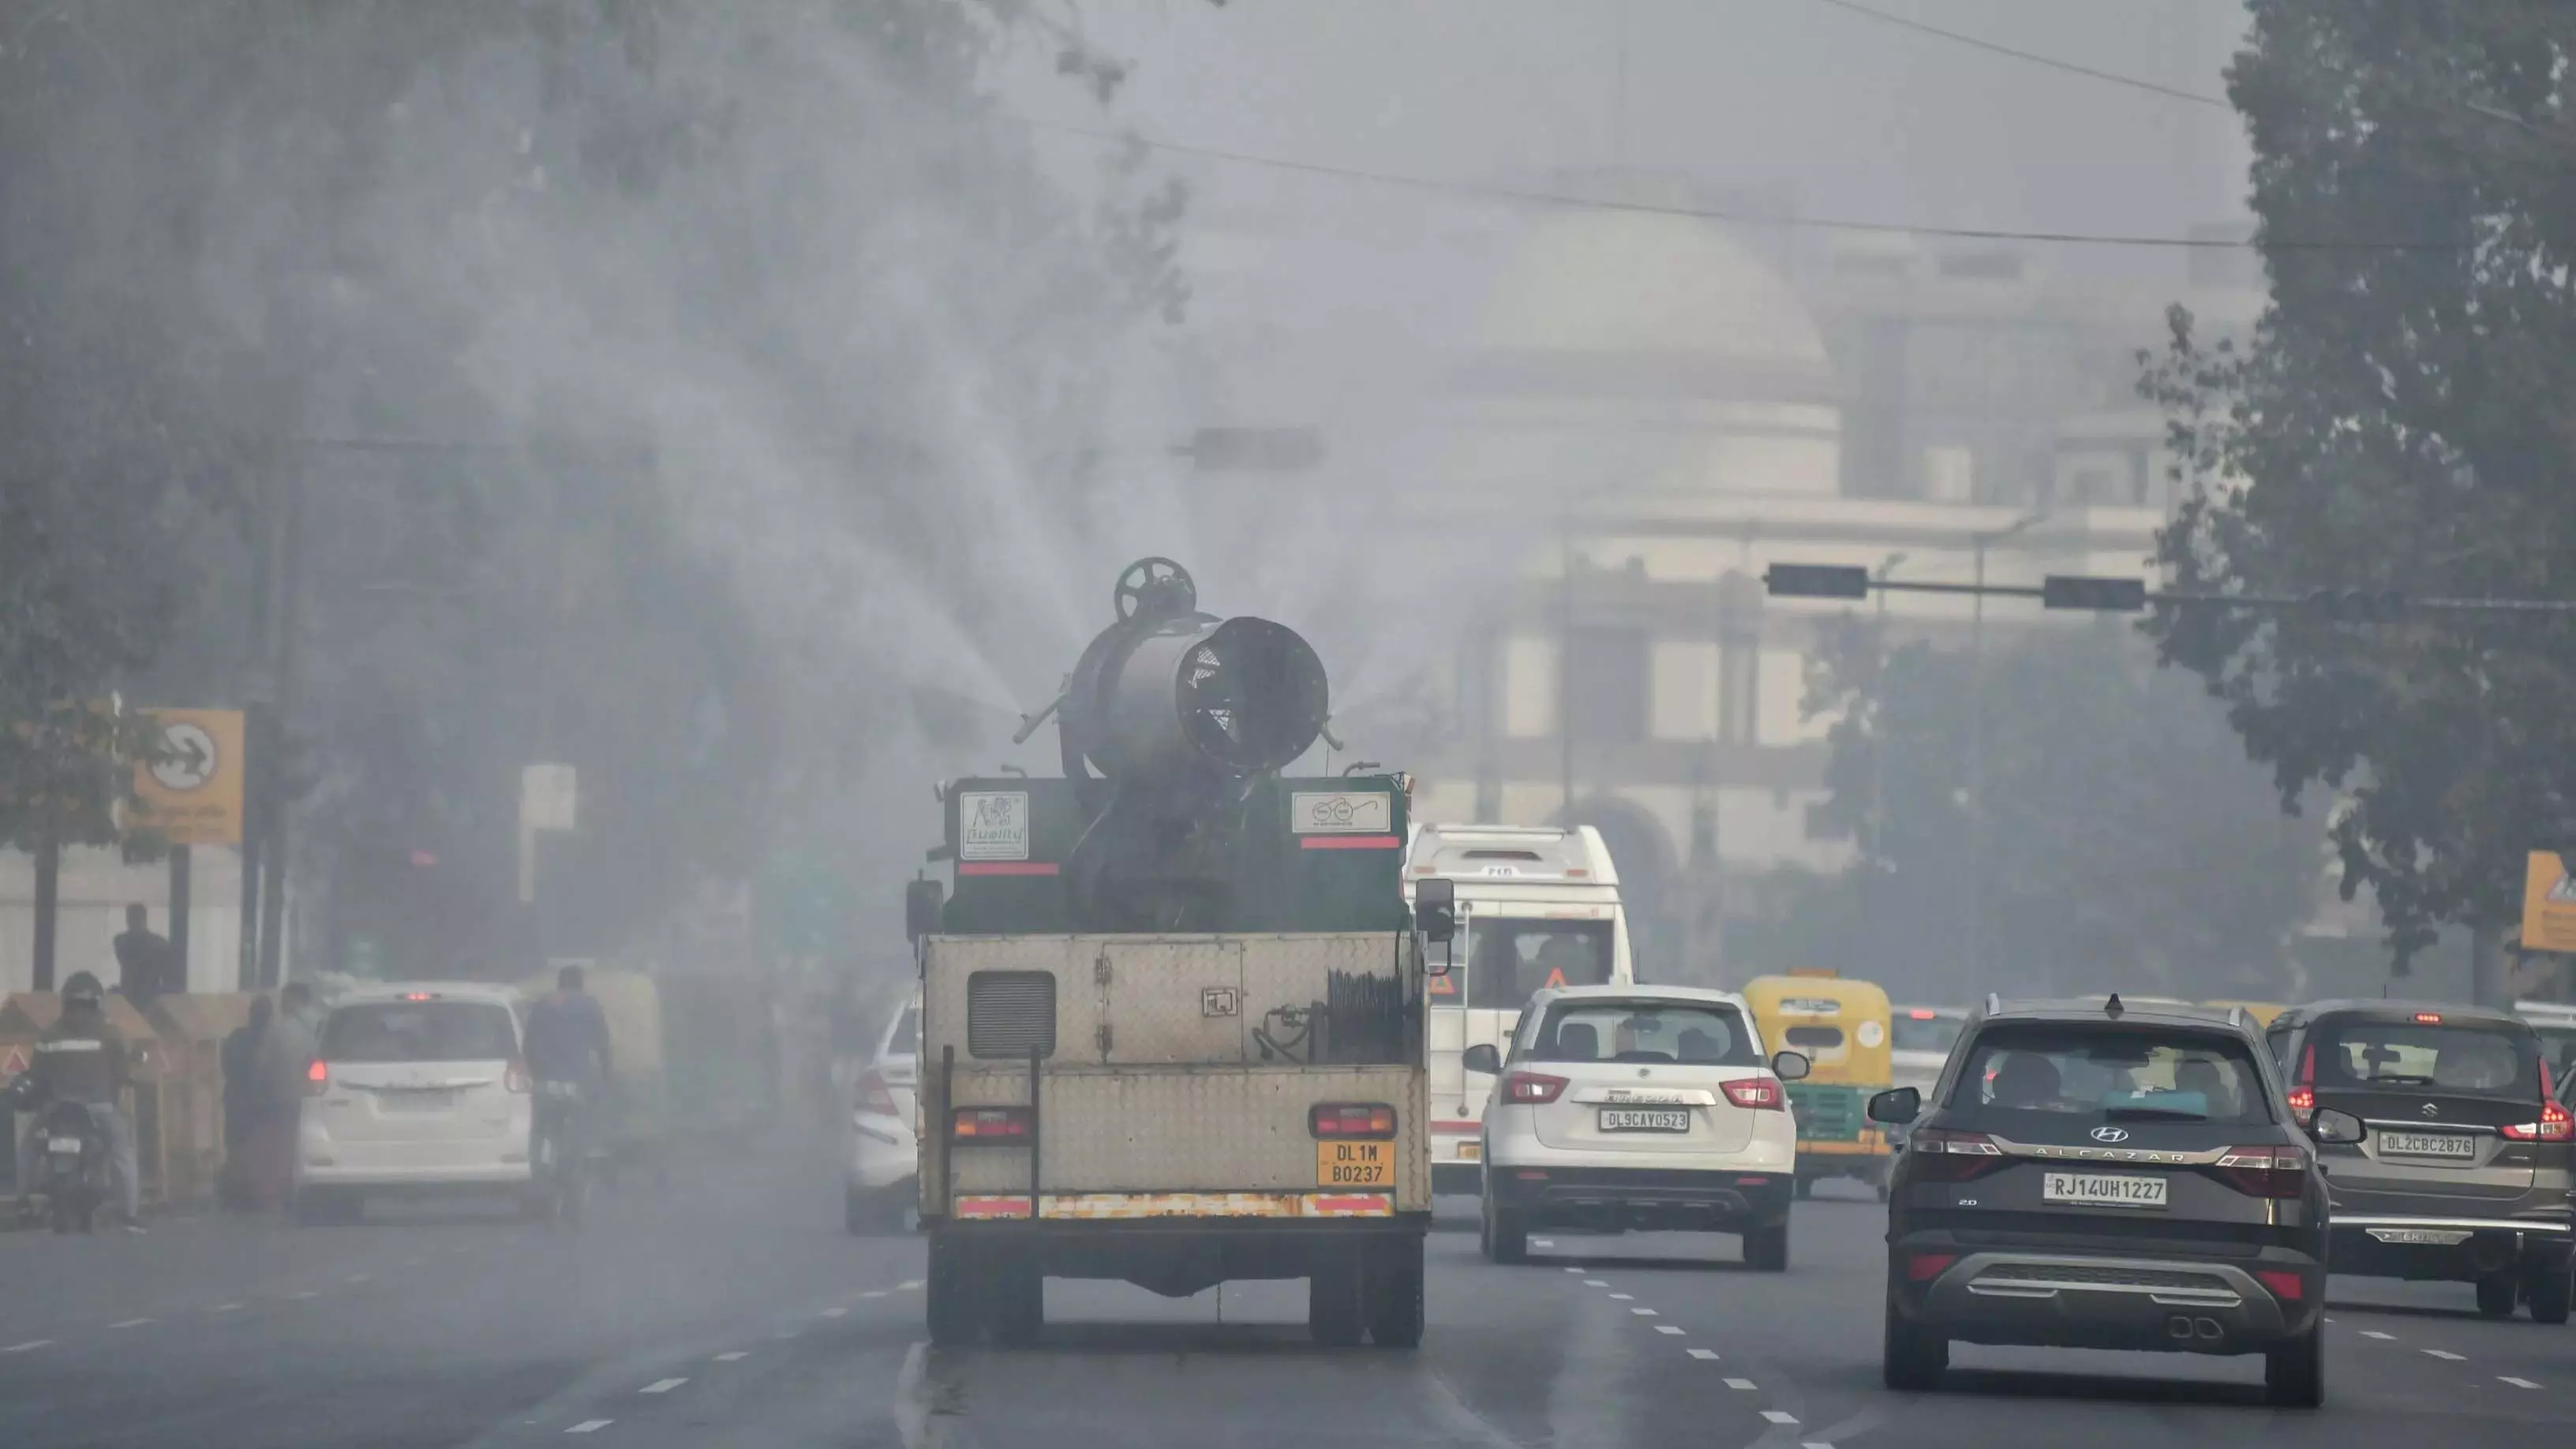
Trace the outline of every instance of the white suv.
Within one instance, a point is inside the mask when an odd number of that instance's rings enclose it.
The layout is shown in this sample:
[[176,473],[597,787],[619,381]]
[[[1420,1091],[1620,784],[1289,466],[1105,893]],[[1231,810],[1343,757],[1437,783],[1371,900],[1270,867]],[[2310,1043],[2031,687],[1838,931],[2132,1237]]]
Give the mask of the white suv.
[[1808,1059],[1791,1050],[1766,1058],[1750,1008],[1735,994],[1687,987],[1604,985],[1545,990],[1531,997],[1505,1057],[1488,1045],[1469,1049],[1467,1069],[1501,1076],[1483,1118],[1482,1250],[1495,1263],[1521,1263],[1533,1228],[1712,1231],[1742,1235],[1746,1262],[1757,1271],[1782,1271],[1788,1261],[1788,1220],[1795,1180],[1796,1131],[1782,1082],[1806,1076]]
[[296,1152],[295,1212],[305,1222],[357,1218],[369,1193],[400,1189],[484,1187],[521,1191],[529,1181],[530,1085],[523,1064],[519,996],[509,988],[470,984],[372,986],[336,1000],[321,1028],[318,1057],[307,1074]]
[[908,1210],[916,1205],[918,1172],[915,1127],[920,1003],[917,989],[887,1026],[867,1067],[855,1079],[847,1142],[845,1193],[845,1225],[852,1234],[902,1230]]

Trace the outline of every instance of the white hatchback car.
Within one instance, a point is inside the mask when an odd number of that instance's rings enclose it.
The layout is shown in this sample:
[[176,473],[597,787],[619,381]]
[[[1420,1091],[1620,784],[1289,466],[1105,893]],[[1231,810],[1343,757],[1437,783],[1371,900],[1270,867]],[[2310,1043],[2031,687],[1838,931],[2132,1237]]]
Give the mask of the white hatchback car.
[[852,1234],[902,1230],[908,1210],[916,1206],[918,1163],[915,1129],[920,1003],[917,991],[887,1025],[870,1061],[854,1082],[848,1141],[845,1190],[845,1225]]
[[1525,1007],[1505,1058],[1490,1045],[1469,1049],[1467,1069],[1501,1076],[1483,1116],[1482,1246],[1495,1263],[1522,1262],[1533,1229],[1712,1231],[1742,1235],[1746,1262],[1760,1272],[1786,1269],[1797,1135],[1782,1083],[1806,1076],[1808,1059],[1790,1050],[1766,1058],[1753,1016],[1741,996],[1709,989],[1630,984],[1575,987],[1539,991]]
[[296,1157],[295,1214],[305,1222],[355,1219],[371,1192],[472,1187],[522,1190],[530,1180],[531,1087],[522,1063],[521,999],[509,988],[477,984],[424,984],[363,988],[337,999],[324,1020],[300,1115]]

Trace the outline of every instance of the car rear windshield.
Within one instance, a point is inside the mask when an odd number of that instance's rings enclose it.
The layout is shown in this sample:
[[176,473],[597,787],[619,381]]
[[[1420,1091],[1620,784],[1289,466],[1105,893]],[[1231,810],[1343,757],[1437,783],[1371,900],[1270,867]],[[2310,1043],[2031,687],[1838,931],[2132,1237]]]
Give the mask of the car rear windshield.
[[919,1035],[919,1008],[907,1007],[900,1015],[883,1045],[881,1054],[889,1056],[907,1056],[917,1054]]
[[1947,1054],[1964,1029],[1965,1021],[1959,1017],[1917,1016],[1900,1010],[1894,1016],[1892,1024],[1892,1047],[1896,1051]]
[[1466,999],[1460,1002],[1453,996],[1434,996],[1435,1004],[1518,1011],[1541,988],[1608,984],[1613,965],[1613,922],[1471,915],[1459,958],[1464,964]]
[[2377,1086],[2536,1098],[2539,1084],[2536,1040],[2527,1028],[2496,1022],[2435,1022],[2342,1018],[2325,1021],[2312,1036],[2317,1087],[2365,1090]]
[[342,1006],[328,1017],[320,1047],[324,1060],[343,1063],[393,1063],[508,1060],[518,1055],[512,1016],[506,1007],[490,1002],[432,1001],[364,1003]]
[[2213,1033],[2146,1025],[2128,1027],[2089,1023],[1996,1024],[1978,1035],[1953,1089],[1951,1107],[1976,1114],[2031,1114],[2098,1121],[2267,1123],[2275,1121],[2251,1049],[2238,1039]]
[[1549,1062],[1628,1062],[1758,1066],[1764,1061],[1742,1016],[1733,1006],[1717,1003],[1593,1000],[1555,1004],[1535,1037],[1530,1059]]

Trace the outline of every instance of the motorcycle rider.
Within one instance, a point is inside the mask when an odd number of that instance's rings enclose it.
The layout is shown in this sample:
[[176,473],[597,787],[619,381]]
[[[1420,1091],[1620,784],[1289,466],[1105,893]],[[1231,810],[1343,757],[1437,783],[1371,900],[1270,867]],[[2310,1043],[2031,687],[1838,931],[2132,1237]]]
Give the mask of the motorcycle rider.
[[[128,1232],[141,1234],[135,1138],[119,1102],[127,1077],[126,1043],[103,1013],[104,988],[95,975],[81,970],[63,983],[61,1016],[37,1041],[31,1073],[48,1099],[83,1103],[109,1144],[111,1181],[121,1222]],[[18,1179],[22,1185],[36,1181],[39,1131],[32,1129],[19,1142]]]
[[[583,968],[568,964],[558,970],[556,989],[532,1003],[526,1019],[524,1053],[527,1069],[538,1090],[537,1111],[554,1119],[540,1130],[553,1130],[563,1162],[578,1164],[587,1148],[588,1126],[614,1069],[608,1021],[598,1000],[586,993]],[[548,1083],[569,1084],[574,1090],[572,1111],[549,1108]]]

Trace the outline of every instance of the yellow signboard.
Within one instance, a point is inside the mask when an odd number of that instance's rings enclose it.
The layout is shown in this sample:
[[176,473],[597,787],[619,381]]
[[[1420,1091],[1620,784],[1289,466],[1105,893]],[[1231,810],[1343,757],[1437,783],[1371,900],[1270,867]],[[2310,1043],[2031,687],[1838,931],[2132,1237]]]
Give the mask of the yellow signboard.
[[2576,880],[2572,880],[2561,857],[2557,853],[2535,851],[2528,854],[2521,938],[2523,950],[2576,953]]
[[156,760],[136,765],[134,826],[160,832],[172,845],[235,845],[242,840],[246,766],[244,717],[240,711],[171,709],[144,712],[159,724],[162,734]]

